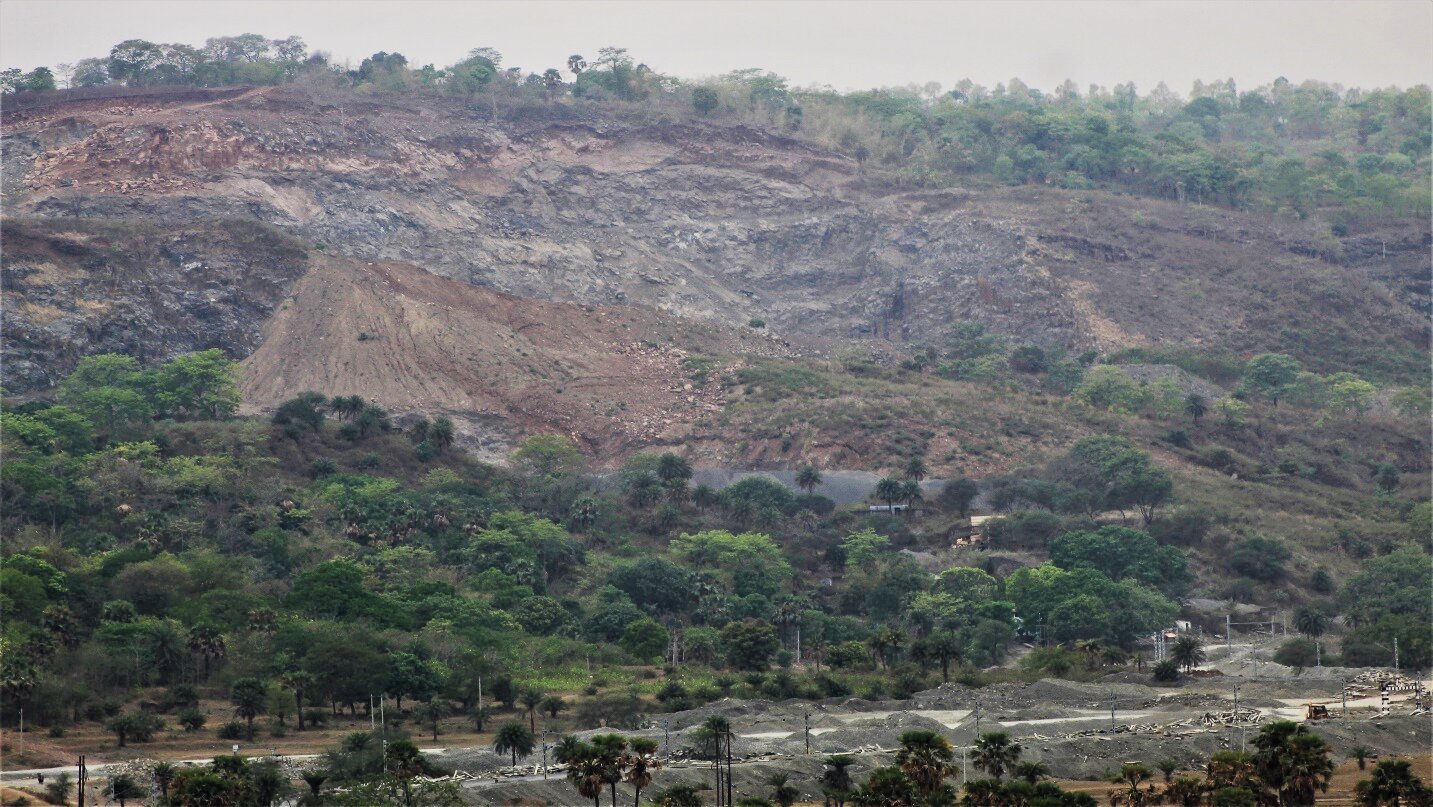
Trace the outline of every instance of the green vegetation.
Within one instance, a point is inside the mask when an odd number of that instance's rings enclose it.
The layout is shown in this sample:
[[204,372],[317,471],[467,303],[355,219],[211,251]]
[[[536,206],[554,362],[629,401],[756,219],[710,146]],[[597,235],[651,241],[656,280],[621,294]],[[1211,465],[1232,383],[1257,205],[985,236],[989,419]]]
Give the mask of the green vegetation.
[[[814,466],[799,474],[800,493],[764,477],[750,477],[719,492],[690,487],[691,463],[673,454],[634,455],[607,491],[591,489],[578,450],[566,439],[540,434],[517,447],[511,472],[483,466],[450,449],[453,426],[441,418],[397,429],[383,410],[358,398],[301,394],[265,420],[235,416],[235,366],[211,350],[146,369],[130,358],[97,355],[83,360],[50,401],[7,402],[0,416],[7,539],[0,565],[6,705],[39,725],[62,725],[92,713],[123,744],[146,742],[166,724],[163,714],[117,707],[147,686],[171,687],[171,719],[186,731],[254,739],[262,723],[297,715],[298,730],[382,692],[436,734],[449,713],[491,721],[499,704],[531,735],[539,715],[567,712],[578,725],[632,725],[651,710],[688,708],[734,691],[773,697],[820,697],[861,691],[899,696],[1001,661],[1017,634],[1078,649],[1045,648],[1027,659],[1018,675],[1070,674],[1122,662],[1135,640],[1170,624],[1206,572],[1297,589],[1306,573],[1302,554],[1252,521],[1240,535],[1198,508],[1200,475],[1171,475],[1130,437],[1087,437],[1042,466],[994,478],[988,499],[1005,514],[988,528],[995,546],[1036,555],[1026,567],[997,576],[967,565],[933,573],[899,550],[964,517],[980,487],[965,478],[948,481],[922,517],[846,512],[812,492],[822,477]],[[1347,663],[1387,663],[1395,637],[1406,665],[1429,664],[1427,600],[1433,569],[1415,539],[1428,510],[1397,499],[1402,485],[1371,482],[1365,513],[1390,520],[1385,553],[1342,538],[1349,551],[1368,555],[1340,592],[1314,571],[1309,592],[1338,594],[1298,609],[1294,625],[1315,637],[1340,613],[1352,626],[1341,645]],[[877,497],[921,503],[906,490],[928,471],[916,454],[878,485]],[[194,707],[196,686],[232,703],[234,721],[209,727]],[[623,671],[660,661],[677,666],[664,682]],[[758,363],[747,380],[767,389],[787,372]],[[807,390],[852,378],[801,370]],[[1190,670],[1202,651],[1176,646],[1177,664]],[[1307,648],[1290,646],[1280,656],[1306,664]],[[1276,411],[1297,417],[1300,406],[1289,397]],[[526,746],[513,736],[503,747],[520,757]],[[720,669],[751,677],[722,684]],[[478,678],[486,678],[486,704],[477,704]],[[1258,404],[1261,419],[1276,412],[1271,400]],[[1209,423],[1190,432],[1212,440]]]
[[[1186,99],[1161,84],[1141,96],[1132,83],[1082,90],[1069,81],[1043,92],[1016,79],[989,89],[964,79],[943,90],[938,82],[844,93],[791,87],[783,77],[756,69],[736,70],[714,79],[693,83],[658,73],[621,48],[603,47],[592,61],[574,53],[564,65],[531,70],[504,66],[501,52],[484,46],[447,68],[411,65],[402,53],[376,52],[353,69],[341,69],[296,37],[272,40],[256,34],[210,38],[201,46],[127,39],[104,55],[55,68],[9,69],[0,74],[2,91],[40,93],[64,87],[191,85],[205,87],[302,82],[352,88],[357,92],[440,93],[478,99],[496,115],[502,108],[585,105],[758,124],[808,137],[852,156],[870,180],[916,187],[948,186],[973,175],[1000,184],[1052,184],[1071,189],[1102,187],[1184,201],[1222,204],[1298,217],[1324,215],[1335,234],[1364,218],[1428,215],[1430,92],[1426,86],[1362,90],[1310,80],[1296,85],[1283,78],[1242,92],[1232,81],[1195,82]],[[954,360],[953,373],[981,372],[979,356]]]

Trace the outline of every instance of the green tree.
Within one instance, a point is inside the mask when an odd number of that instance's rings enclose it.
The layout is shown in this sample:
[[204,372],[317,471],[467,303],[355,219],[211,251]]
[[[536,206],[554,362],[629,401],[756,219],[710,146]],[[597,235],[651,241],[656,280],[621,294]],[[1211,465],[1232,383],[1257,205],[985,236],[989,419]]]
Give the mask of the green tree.
[[548,714],[550,719],[556,719],[559,713],[567,709],[569,704],[562,697],[555,695],[548,695],[542,701],[539,708],[544,712]]
[[747,619],[742,621],[729,623],[721,629],[719,636],[721,646],[728,664],[736,669],[758,671],[766,669],[771,658],[780,647],[780,642],[775,630],[770,625],[754,619]]
[[155,716],[142,713],[128,713],[115,716],[106,723],[107,729],[117,735],[118,747],[126,747],[127,741],[147,742],[151,740],[154,733],[160,730],[163,725],[161,720]]
[[209,676],[210,666],[212,661],[223,659],[227,652],[225,639],[221,631],[213,624],[201,623],[190,628],[186,637],[186,645],[190,651],[202,659],[202,676],[206,681]]
[[823,477],[819,469],[811,465],[807,465],[798,472],[795,479],[797,486],[804,491],[807,495],[811,495],[816,487],[820,486],[824,482]]
[[948,480],[942,487],[937,500],[941,507],[956,511],[961,519],[969,516],[970,505],[978,495],[979,491],[978,485],[973,481],[963,477]]
[[645,738],[632,738],[625,766],[624,781],[634,788],[634,807],[640,805],[641,792],[650,785],[653,779],[653,773],[662,766],[657,757],[659,746],[656,741]]
[[871,494],[875,499],[885,502],[887,508],[893,512],[895,503],[902,500],[905,490],[901,480],[891,477],[884,477],[877,482]]
[[448,704],[436,698],[424,704],[418,711],[418,716],[421,721],[429,725],[433,741],[437,742],[441,720],[448,716],[450,710]]
[[247,727],[247,741],[252,742],[254,738],[254,720],[268,712],[268,689],[265,683],[256,678],[241,678],[232,682],[230,690],[230,698],[236,716],[245,720]]
[[1280,398],[1284,396],[1295,381],[1302,368],[1297,360],[1285,354],[1275,353],[1262,353],[1251,358],[1245,367],[1242,380],[1245,388],[1268,399],[1277,407]]
[[670,642],[670,634],[661,624],[649,618],[643,618],[628,624],[618,644],[627,652],[635,658],[643,660],[649,660],[662,654]]
[[439,416],[433,420],[426,437],[427,441],[440,453],[447,449],[455,442],[456,432],[453,422],[445,416]]
[[119,802],[120,807],[125,807],[126,802],[131,799],[142,799],[148,796],[148,790],[140,785],[131,776],[121,774],[112,778],[105,788],[104,793],[109,797]]
[[902,734],[894,763],[911,781],[924,800],[931,801],[941,789],[945,779],[954,773],[953,761],[954,753],[950,742],[938,733],[928,730],[912,730]]
[[1276,797],[1279,805],[1310,805],[1314,803],[1316,791],[1327,791],[1334,769],[1330,749],[1322,738],[1312,732],[1305,726],[1288,721],[1276,721],[1262,727],[1258,736],[1252,741],[1257,750],[1251,760],[1257,777]]
[[1196,425],[1200,423],[1205,414],[1207,414],[1208,408],[1207,400],[1203,396],[1196,393],[1190,393],[1186,398],[1184,404],[1184,410],[1191,418]]
[[1171,659],[1184,668],[1187,673],[1192,673],[1197,666],[1205,660],[1206,655],[1201,643],[1198,638],[1191,636],[1184,636],[1177,639],[1172,646],[1170,652]]
[[845,755],[835,755],[826,758],[823,762],[823,771],[820,781],[822,792],[830,807],[845,807],[846,802],[854,795],[855,786],[848,769],[855,764],[855,758]]
[[532,731],[526,726],[519,722],[509,722],[500,727],[495,737],[494,751],[499,754],[510,754],[512,765],[516,766],[519,757],[525,758],[533,753],[534,745],[534,739]]
[[[1413,772],[1409,760],[1391,759],[1379,761],[1371,777],[1360,781],[1356,784],[1354,792],[1355,801],[1362,807],[1413,807],[1430,803],[1433,799],[1433,793]],[[1359,757],[1360,769],[1364,769],[1364,759]]]
[[989,774],[997,780],[1003,779],[1004,774],[1014,769],[1020,758],[1023,748],[1017,743],[1013,742],[1006,732],[988,732],[976,740],[971,758],[975,765]]
[[1294,625],[1298,631],[1310,637],[1317,638],[1325,632],[1328,618],[1323,609],[1311,605],[1300,607],[1294,614]]
[[694,111],[698,114],[704,116],[709,114],[717,108],[719,100],[716,90],[710,87],[700,86],[693,89],[692,94],[692,103]]

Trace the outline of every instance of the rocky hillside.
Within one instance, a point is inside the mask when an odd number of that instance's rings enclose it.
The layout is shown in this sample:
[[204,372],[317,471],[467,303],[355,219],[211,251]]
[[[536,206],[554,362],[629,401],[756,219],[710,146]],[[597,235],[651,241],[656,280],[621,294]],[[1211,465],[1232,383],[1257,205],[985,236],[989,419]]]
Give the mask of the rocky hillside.
[[[914,190],[876,182],[855,159],[786,136],[744,127],[639,118],[558,103],[508,110],[495,125],[491,112],[445,97],[332,94],[277,87],[62,101],[5,116],[6,289],[23,302],[6,310],[7,388],[45,388],[56,377],[35,358],[119,349],[163,356],[217,344],[250,358],[250,401],[262,407],[309,386],[330,392],[360,382],[396,410],[446,410],[476,423],[493,417],[561,427],[620,403],[620,380],[574,389],[574,378],[644,379],[645,387],[682,391],[675,354],[649,366],[620,351],[652,336],[618,332],[615,317],[669,323],[647,312],[741,329],[756,319],[797,350],[823,356],[847,341],[935,342],[954,321],[977,321],[1020,342],[1081,350],[1170,345],[1218,354],[1284,350],[1323,373],[1352,368],[1371,378],[1415,379],[1426,371],[1428,227],[1400,224],[1336,238],[1321,226],[1092,191],[991,187]],[[662,430],[680,394],[612,430],[622,445]],[[549,302],[631,306],[630,313],[606,315],[472,293],[468,286]],[[142,252],[114,244],[115,223],[167,231]],[[293,238],[244,243],[237,220],[270,225]],[[545,398],[495,371],[520,366],[524,378],[542,378]],[[750,334],[708,332],[728,348],[745,350]],[[518,333],[522,322],[554,319],[561,325]],[[260,324],[287,293],[294,297],[261,332]],[[122,285],[91,300],[100,276]],[[563,354],[575,337],[585,340],[582,358]],[[692,346],[675,325],[667,343]],[[395,284],[414,290],[411,299],[387,294]],[[524,408],[555,414],[531,421]]]

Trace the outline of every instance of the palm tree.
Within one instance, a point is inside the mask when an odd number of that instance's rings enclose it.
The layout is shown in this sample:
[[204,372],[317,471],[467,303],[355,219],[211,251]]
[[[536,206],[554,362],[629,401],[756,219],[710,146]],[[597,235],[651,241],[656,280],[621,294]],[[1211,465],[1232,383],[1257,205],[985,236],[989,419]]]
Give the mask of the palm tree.
[[481,706],[471,709],[469,714],[474,720],[475,726],[475,730],[480,733],[485,730],[485,723],[494,715],[494,709],[489,706]]
[[167,799],[169,794],[169,788],[178,773],[178,769],[173,763],[165,762],[157,762],[152,770],[152,775],[162,800]]
[[252,742],[254,738],[254,719],[267,713],[267,686],[257,678],[242,678],[232,682],[230,695],[236,716],[247,721],[247,741]]
[[1123,764],[1119,773],[1111,778],[1115,783],[1125,785],[1125,789],[1111,793],[1110,798],[1112,807],[1140,807],[1158,802],[1152,784],[1147,790],[1141,790],[1140,785],[1152,778],[1153,772],[1149,767],[1142,764]]
[[119,802],[120,807],[125,807],[126,802],[130,799],[142,799],[148,795],[148,791],[137,783],[133,778],[127,775],[122,774],[114,777],[104,789],[104,793],[113,799]]
[[1017,764],[1023,749],[1018,743],[1013,743],[1006,732],[990,732],[984,734],[975,742],[972,760],[977,766],[988,773],[998,781]]
[[556,719],[559,712],[568,709],[568,704],[564,699],[556,695],[549,695],[543,699],[540,705],[540,709],[548,714],[551,719]]
[[896,764],[913,782],[920,793],[929,798],[939,789],[945,778],[953,773],[953,749],[949,741],[936,732],[928,730],[912,730],[904,733],[899,740],[901,746],[896,756]]
[[494,751],[500,754],[508,752],[511,756],[512,766],[516,766],[519,756],[524,757],[531,755],[534,747],[534,738],[530,729],[519,722],[509,722],[501,727],[495,736]]
[[306,770],[301,773],[301,777],[310,789],[311,795],[307,802],[314,804],[321,804],[321,799],[320,790],[323,784],[329,777],[328,772],[323,770]]
[[1190,636],[1178,638],[1172,646],[1170,652],[1171,659],[1184,668],[1187,674],[1205,660],[1206,656],[1201,643],[1197,638]]
[[731,729],[730,722],[724,717],[720,715],[713,715],[704,722],[702,727],[703,731],[711,736],[713,745],[713,759],[716,775],[717,805],[730,804],[730,788],[729,775],[724,777],[722,767],[722,755],[724,746],[727,754],[728,764],[730,760],[730,745]]
[[610,787],[612,807],[617,807],[617,784],[623,780],[629,760],[627,755],[628,739],[618,734],[604,734],[592,737],[591,744],[601,764],[602,780]]
[[1192,393],[1186,398],[1184,407],[1186,413],[1190,415],[1194,423],[1198,424],[1207,411],[1207,404],[1204,397],[1196,393]]
[[1373,751],[1369,747],[1362,745],[1356,745],[1349,750],[1349,756],[1356,759],[1359,770],[1365,770],[1368,758],[1373,755]]
[[844,807],[846,800],[853,796],[854,784],[847,769],[856,762],[852,757],[844,755],[836,755],[827,758],[824,762],[824,769],[820,782],[828,807]]
[[528,714],[530,721],[530,730],[535,733],[536,732],[535,721],[535,717],[538,708],[543,702],[545,697],[544,694],[536,690],[529,689],[521,694],[520,700]]
[[790,776],[785,773],[774,773],[767,780],[767,784],[773,788],[772,799],[779,807],[791,807],[800,796],[800,791],[794,786],[790,784]]
[[902,499],[909,507],[913,509],[916,503],[923,500],[923,493],[919,482],[915,480],[906,480],[902,485]]
[[300,670],[294,670],[282,674],[279,678],[280,685],[293,690],[299,731],[305,731],[304,702],[304,693],[317,685],[317,679],[313,674]]
[[995,807],[1003,802],[1004,793],[1000,782],[995,779],[974,779],[966,782],[964,786],[966,794],[963,803],[972,807]]
[[1043,778],[1049,775],[1049,768],[1044,762],[1036,761],[1023,761],[1016,764],[1012,771],[1012,775],[1033,785],[1037,783]]
[[800,470],[797,474],[795,480],[797,486],[803,490],[809,496],[814,492],[814,488],[822,484],[824,480],[820,471],[815,466],[809,465]]
[[885,477],[878,481],[873,490],[872,497],[885,502],[889,511],[894,512],[894,504],[902,499],[904,492],[904,486],[901,481],[892,477]]
[[1394,759],[1379,762],[1370,778],[1357,783],[1354,793],[1356,802],[1364,807],[1400,807],[1404,805],[1427,804],[1431,795],[1419,778],[1413,775],[1409,760]]
[[656,741],[645,738],[632,738],[631,743],[631,752],[628,756],[627,770],[623,779],[635,788],[634,807],[638,807],[642,790],[651,784],[654,772],[661,767],[661,762],[655,757],[659,746]]
[[595,806],[605,785],[598,774],[598,765],[594,748],[571,735],[566,735],[553,746],[555,762],[568,766],[566,777],[584,797],[593,799]]
[[1316,638],[1322,635],[1327,627],[1327,617],[1323,610],[1313,606],[1306,606],[1298,609],[1295,614],[1294,623],[1297,630],[1312,638]]
[[190,628],[186,638],[186,647],[201,658],[203,666],[203,680],[209,678],[211,660],[223,659],[227,652],[225,640],[220,630],[211,624],[201,623]]
[[1334,768],[1330,755],[1331,750],[1321,737],[1309,731],[1307,727],[1288,721],[1277,721],[1264,726],[1253,742],[1257,749],[1251,760],[1253,770],[1259,781],[1276,794],[1279,804],[1313,804],[1316,790],[1326,790]]
[[449,714],[448,704],[436,698],[429,701],[419,709],[419,718],[430,726],[433,741],[437,742],[439,731],[439,722]]
[[927,472],[927,468],[922,458],[918,457],[912,457],[904,467],[904,472],[908,479],[918,482],[926,476]]
[[1162,772],[1166,785],[1172,783],[1174,777],[1174,773],[1178,770],[1180,764],[1178,760],[1171,758],[1163,758],[1156,763],[1156,767]]
[[428,430],[427,441],[440,453],[453,444],[456,434],[453,422],[446,417],[440,416],[433,421]]

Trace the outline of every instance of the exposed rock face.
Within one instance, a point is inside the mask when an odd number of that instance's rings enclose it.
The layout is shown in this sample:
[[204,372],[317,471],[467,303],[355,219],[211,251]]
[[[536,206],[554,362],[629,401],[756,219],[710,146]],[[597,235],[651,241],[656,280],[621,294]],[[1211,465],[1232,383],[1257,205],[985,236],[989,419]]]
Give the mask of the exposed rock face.
[[[8,215],[50,220],[33,246],[5,252],[7,290],[23,304],[6,306],[7,383],[13,389],[44,387],[66,371],[76,355],[114,348],[158,357],[221,343],[240,356],[260,344],[259,327],[305,268],[296,246],[335,258],[322,266],[332,283],[342,267],[413,266],[454,281],[540,301],[633,305],[694,321],[741,327],[754,318],[798,349],[820,352],[848,340],[937,341],[952,321],[977,320],[1017,341],[1082,349],[1175,346],[1238,354],[1257,350],[1286,350],[1320,369],[1347,369],[1352,362],[1378,370],[1379,357],[1392,353],[1421,360],[1428,346],[1427,299],[1407,269],[1428,256],[1427,224],[1401,225],[1382,240],[1376,257],[1367,232],[1341,246],[1311,225],[1098,192],[1043,187],[926,190],[880,186],[851,159],[792,138],[742,126],[620,119],[565,103],[505,111],[500,121],[451,97],[327,95],[293,87],[150,95],[51,104],[7,113],[4,120],[4,182]],[[389,405],[481,413],[478,376],[449,373],[444,357],[465,350],[460,327],[425,332],[424,372],[447,378]],[[254,403],[266,403],[336,378],[265,363],[291,360],[306,333],[289,317],[250,362]],[[95,239],[111,220],[172,229],[150,252]],[[259,221],[293,235],[297,242],[227,243],[215,221]],[[56,249],[80,251],[49,263],[103,277],[112,266],[124,269],[96,300],[92,279],[42,269]],[[657,429],[628,422],[612,428],[626,442]],[[389,324],[415,322],[410,308],[382,310]],[[484,303],[465,316],[463,328],[489,324]],[[506,401],[488,401],[502,416],[524,420]],[[1382,241],[1392,241],[1395,265],[1387,265]],[[390,370],[411,364],[409,356],[391,356]],[[460,296],[456,285],[424,294]]]
[[12,392],[39,390],[58,384],[84,355],[107,352],[127,353],[148,361],[161,361],[183,353],[219,347],[238,359],[249,354],[259,345],[261,327],[293,282],[307,270],[307,256],[297,240],[251,221],[217,221],[166,228],[148,222],[27,221],[3,224],[4,260],[0,273],[5,299],[0,315],[3,332],[4,386]]

